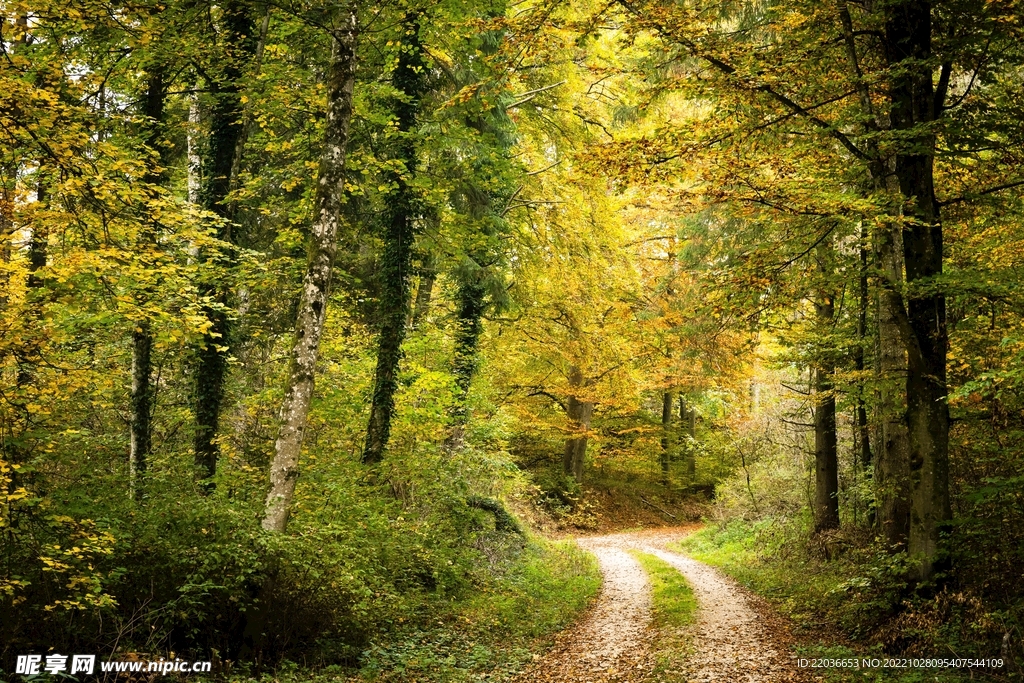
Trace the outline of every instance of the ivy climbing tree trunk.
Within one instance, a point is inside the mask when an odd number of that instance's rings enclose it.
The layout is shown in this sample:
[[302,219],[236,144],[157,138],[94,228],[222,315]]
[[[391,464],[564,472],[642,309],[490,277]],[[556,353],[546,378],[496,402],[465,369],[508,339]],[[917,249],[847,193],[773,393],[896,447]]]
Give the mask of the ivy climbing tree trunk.
[[262,526],[269,531],[283,532],[286,527],[299,471],[298,462],[315,382],[315,369],[326,315],[330,282],[337,245],[337,237],[344,193],[345,157],[352,111],[356,58],[356,16],[354,11],[349,14],[346,25],[334,31],[332,54],[327,80],[328,108],[315,200],[315,216],[301,298],[295,326],[295,338],[291,353],[290,371],[281,412],[281,422],[270,473],[271,487],[267,498]]
[[456,297],[458,309],[454,356],[452,368],[457,392],[450,416],[451,422],[445,444],[448,451],[456,451],[462,448],[469,414],[466,400],[477,365],[477,355],[479,339],[483,329],[482,317],[486,308],[486,289],[482,281],[479,267],[460,274],[458,280]]
[[[143,481],[152,447],[152,414],[153,410],[152,359],[153,338],[148,319],[137,321],[132,332],[132,378],[129,425],[130,429],[129,454],[130,490],[133,498],[141,499],[143,492]],[[164,168],[169,150],[165,144],[164,115],[166,92],[164,71],[160,66],[149,71],[143,109],[146,130],[145,141],[148,148],[156,152],[155,166],[151,166],[147,171],[145,181],[150,186],[162,185],[165,178]],[[146,224],[140,228],[139,249],[143,252],[155,248],[156,242],[153,225]],[[144,288],[142,292],[144,298],[150,296],[149,288]]]
[[[514,191],[501,174],[501,162],[506,159],[514,141],[509,129],[510,121],[504,108],[495,107],[483,100],[478,92],[470,102],[478,108],[471,109],[465,120],[466,127],[478,133],[477,144],[481,145],[471,166],[472,172],[453,194],[453,204],[459,207],[474,229],[466,241],[471,244],[461,266],[454,271],[457,286],[456,299],[458,310],[456,339],[452,366],[457,392],[450,413],[450,426],[446,444],[450,451],[461,450],[469,417],[468,400],[469,389],[478,364],[479,339],[483,330],[483,316],[494,301],[488,297],[488,284],[493,285],[496,271],[494,265],[502,261],[500,242],[495,239],[504,220],[495,209],[495,205],[504,205]],[[477,50],[486,57],[496,54],[504,37],[504,31],[487,31],[477,37]],[[503,16],[504,3],[491,6],[487,16],[491,20]],[[430,280],[420,284],[422,288],[434,284]],[[420,317],[418,304],[415,319]],[[485,77],[476,83],[487,82]],[[466,86],[456,81],[455,85]]]
[[414,131],[421,98],[425,90],[427,70],[424,65],[419,34],[419,15],[411,11],[404,19],[404,42],[391,82],[401,95],[394,104],[398,138],[395,158],[404,169],[390,173],[389,183],[395,188],[390,198],[384,236],[384,252],[380,269],[382,285],[380,299],[382,322],[378,340],[377,361],[369,422],[362,458],[364,465],[380,462],[389,440],[400,364],[402,356],[401,347],[405,337],[410,304],[410,274],[418,203],[415,190],[409,180],[416,169],[416,146]]
[[[231,206],[226,201],[231,188],[236,150],[244,129],[241,81],[244,66],[254,53],[253,27],[248,4],[237,0],[227,0],[222,6],[220,34],[224,41],[218,72],[210,77],[213,102],[209,115],[210,125],[208,145],[202,160],[202,174],[199,195],[200,205],[224,219],[218,230],[218,238],[229,243],[233,242]],[[227,371],[227,349],[230,339],[229,320],[225,310],[228,303],[228,292],[223,284],[204,283],[201,293],[218,304],[205,307],[204,313],[211,324],[199,348],[195,372],[193,405],[195,414],[194,459],[201,478],[208,479],[215,475],[219,451],[215,441],[218,431]]]

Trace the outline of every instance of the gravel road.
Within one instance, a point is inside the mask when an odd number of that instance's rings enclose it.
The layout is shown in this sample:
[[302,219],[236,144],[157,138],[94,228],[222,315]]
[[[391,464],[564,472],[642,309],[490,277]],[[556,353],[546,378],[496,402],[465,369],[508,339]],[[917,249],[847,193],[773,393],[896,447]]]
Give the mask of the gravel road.
[[514,682],[601,683],[609,682],[657,683],[653,672],[654,658],[650,646],[650,589],[645,573],[628,551],[635,549],[655,555],[680,571],[692,587],[700,609],[691,637],[693,651],[683,666],[681,679],[693,683],[776,683],[805,680],[784,642],[790,639],[776,620],[766,621],[746,592],[718,571],[677,552],[669,551],[666,546],[691,530],[682,528],[581,538],[578,543],[596,556],[604,581],[596,604],[580,623],[560,635],[554,648],[518,676]]

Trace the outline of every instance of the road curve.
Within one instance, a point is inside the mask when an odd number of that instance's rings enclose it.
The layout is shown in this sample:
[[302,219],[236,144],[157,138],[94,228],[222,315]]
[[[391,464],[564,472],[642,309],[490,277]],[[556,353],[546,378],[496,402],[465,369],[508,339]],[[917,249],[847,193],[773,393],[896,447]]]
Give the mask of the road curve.
[[596,556],[604,581],[596,604],[579,624],[559,635],[553,648],[513,680],[517,683],[539,682],[562,683],[656,683],[650,632],[650,589],[645,573],[628,551],[635,549],[655,555],[681,572],[693,589],[699,607],[698,620],[691,632],[692,653],[672,678],[693,683],[779,683],[807,680],[773,628],[768,627],[743,590],[718,571],[666,547],[693,529],[676,528],[581,538],[578,543]]

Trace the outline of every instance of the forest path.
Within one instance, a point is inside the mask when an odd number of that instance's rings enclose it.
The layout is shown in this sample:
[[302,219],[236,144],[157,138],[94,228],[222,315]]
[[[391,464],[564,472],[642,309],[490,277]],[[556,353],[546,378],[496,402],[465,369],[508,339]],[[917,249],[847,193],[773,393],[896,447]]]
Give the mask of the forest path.
[[688,527],[580,538],[579,545],[596,555],[604,581],[598,602],[585,619],[558,636],[555,647],[514,680],[518,683],[537,681],[556,683],[656,683],[659,677],[651,673],[655,663],[648,632],[651,612],[649,583],[644,571],[628,551],[634,549],[655,555],[681,572],[693,590],[699,606],[698,619],[691,631],[692,651],[681,670],[673,674],[673,680],[707,683],[777,683],[807,680],[797,668],[787,645],[790,637],[784,625],[731,580],[710,567],[666,547],[693,530]]

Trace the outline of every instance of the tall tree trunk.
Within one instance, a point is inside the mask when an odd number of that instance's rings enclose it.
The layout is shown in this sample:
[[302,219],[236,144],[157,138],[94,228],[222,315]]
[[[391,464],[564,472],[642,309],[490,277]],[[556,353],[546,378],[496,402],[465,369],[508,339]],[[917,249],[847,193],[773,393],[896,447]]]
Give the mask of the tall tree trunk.
[[[815,532],[839,528],[837,435],[836,430],[836,404],[833,385],[834,364],[827,357],[832,349],[823,349],[815,371],[816,409],[814,415],[815,455],[815,502],[814,516]],[[815,303],[817,325],[821,334],[830,334],[835,311],[833,297],[829,294],[821,292]]]
[[413,311],[408,323],[414,329],[419,327],[428,312],[437,275],[437,260],[433,253],[426,253],[420,267],[420,276]]
[[130,487],[132,498],[141,499],[143,492],[143,480],[148,464],[148,458],[151,452],[152,440],[151,418],[152,412],[151,399],[152,395],[151,378],[152,362],[151,364],[152,338],[149,323],[141,320],[132,334],[132,379],[130,409],[130,448],[129,455]]
[[[41,317],[43,278],[39,273],[46,268],[49,236],[48,226],[35,219],[32,224],[28,250],[28,268],[26,301],[27,311],[25,325],[28,330]],[[16,386],[20,388],[28,387],[34,383],[35,371],[39,358],[40,339],[31,331],[26,340],[16,352],[17,364]],[[48,202],[47,180],[44,174],[46,168],[41,160],[37,171],[36,188],[36,201],[41,206]]]
[[902,300],[898,292],[903,280],[902,250],[897,242],[897,235],[891,226],[882,226],[877,230],[876,247],[882,280],[878,304],[878,396],[877,407],[880,426],[874,469],[874,483],[876,499],[876,526],[891,550],[904,550],[909,533],[910,506],[909,485],[909,440],[905,418],[907,363],[906,348],[900,330],[899,319]]
[[[141,319],[132,331],[132,379],[130,405],[129,485],[133,499],[141,499],[143,492],[143,480],[152,448],[152,429],[151,424],[153,395],[151,358],[153,342],[149,321]],[[147,171],[145,180],[148,185],[161,185],[166,177],[164,170],[168,150],[164,140],[164,110],[166,91],[163,69],[156,67],[148,75],[143,111],[146,131],[145,140],[147,147],[158,154],[153,164]],[[154,229],[147,225],[141,228],[139,246],[141,250],[151,249],[155,242]],[[142,292],[147,298],[150,294],[147,287]]]
[[[222,7],[222,22],[225,45],[222,75],[209,84],[213,94],[213,105],[210,111],[210,130],[208,148],[204,156],[199,199],[202,206],[223,218],[217,237],[231,244],[235,238],[231,229],[232,211],[226,200],[230,191],[235,154],[243,128],[243,109],[240,85],[244,66],[254,53],[253,28],[248,4],[237,0],[226,0]],[[202,288],[202,294],[215,300],[221,306],[205,308],[204,313],[212,324],[205,335],[198,353],[193,400],[195,414],[194,459],[201,478],[208,479],[215,475],[219,453],[216,441],[225,387],[227,368],[226,350],[230,343],[229,319],[223,309],[228,303],[228,293],[223,286],[206,284]]]
[[[874,239],[876,265],[880,273],[877,307],[878,344],[875,360],[878,388],[876,450],[874,456],[875,524],[892,550],[903,548],[909,532],[909,500],[907,482],[909,467],[909,444],[905,420],[906,397],[902,385],[906,383],[907,369],[906,348],[900,326],[900,318],[904,306],[902,296],[903,268],[902,243],[891,224],[876,228]],[[846,48],[850,77],[856,85],[869,157],[868,169],[873,191],[893,195],[898,191],[892,177],[891,160],[883,155],[873,136],[883,131],[884,123],[875,109],[868,80],[861,69],[853,24],[846,0],[836,0]],[[862,226],[860,295],[861,300],[858,330],[866,329],[860,322],[866,319],[865,230]],[[862,400],[858,405],[858,422],[861,438],[861,462],[866,463],[872,457],[868,436],[866,409],[861,414]]]
[[[931,63],[932,3],[909,0],[886,6],[885,39],[887,61],[892,72],[890,79],[890,116],[893,130],[903,132],[903,144],[896,154],[895,174],[905,201],[905,211],[913,218],[903,229],[905,265],[908,284],[928,283],[942,274],[943,236],[933,177],[935,141],[933,128],[929,124],[938,118],[946,92],[935,93]],[[910,295],[906,312],[910,328],[903,331],[908,354],[907,395],[907,424],[910,441],[910,480],[912,491],[911,519],[908,551],[920,559],[915,578],[926,580],[932,576],[942,558],[941,535],[952,515],[948,487],[948,443],[949,421],[946,379],[947,330],[944,294],[932,291]]]
[[672,391],[665,391],[662,396],[662,408],[661,425],[662,429],[661,440],[661,449],[659,458],[661,473],[661,482],[663,486],[669,486],[670,480],[670,464],[675,441],[673,431],[674,427],[673,422],[674,405],[676,393]]
[[389,440],[400,364],[410,304],[410,273],[417,207],[416,191],[408,181],[416,169],[416,145],[412,135],[424,90],[427,71],[423,61],[419,33],[419,15],[411,11],[405,18],[405,39],[392,80],[395,88],[405,96],[395,103],[396,124],[399,135],[396,158],[404,167],[404,172],[394,172],[389,180],[396,188],[390,199],[384,241],[384,252],[381,267],[382,292],[381,303],[383,318],[378,342],[377,361],[369,422],[362,459],[363,464],[372,464],[380,461]]
[[344,193],[345,157],[352,111],[356,56],[356,14],[349,14],[347,27],[335,32],[327,81],[328,109],[315,201],[316,219],[313,226],[307,266],[303,281],[302,296],[295,325],[295,340],[292,349],[290,371],[281,412],[281,423],[271,467],[271,485],[262,526],[269,531],[281,532],[285,531],[298,474],[298,461],[315,382],[315,367],[326,316],[329,286],[337,245],[337,237]]
[[[866,477],[870,477],[872,462],[872,455],[870,439],[870,429],[867,411],[865,365],[865,350],[867,342],[867,311],[869,303],[868,272],[868,238],[867,227],[862,223],[860,236],[858,290],[857,333],[857,345],[854,352],[854,363],[858,378],[856,385],[855,429],[855,439],[858,448],[856,468]],[[868,513],[869,525],[874,525],[874,508],[870,507]]]
[[200,128],[202,124],[202,114],[198,97],[194,91],[188,98],[189,106],[186,151],[187,172],[186,185],[187,199],[191,204],[198,205],[201,199],[202,177],[203,168],[200,139]]
[[0,166],[0,311],[6,308],[9,302],[10,283],[10,273],[8,269],[11,259],[11,244],[15,233],[14,210],[14,195],[16,179],[16,172],[13,164],[9,165]]
[[[268,531],[282,533],[286,530],[299,471],[298,462],[315,382],[315,370],[326,313],[344,191],[345,158],[352,113],[356,63],[357,15],[353,7],[339,14],[339,25],[332,30],[332,54],[327,76],[327,116],[314,205],[316,210],[301,298],[296,320],[289,375],[281,411],[281,421],[270,473],[270,488],[266,501],[262,527]],[[239,657],[246,660],[261,648],[277,580],[276,570],[271,568],[260,589],[256,603],[248,612]]]
[[695,483],[696,437],[696,411],[694,405],[688,405],[684,396],[680,395],[679,400],[679,416],[687,437],[686,441],[685,452],[687,485],[692,487]]
[[477,365],[477,354],[479,339],[483,328],[482,319],[486,305],[486,288],[482,282],[479,268],[459,274],[457,287],[458,327],[455,337],[455,348],[452,368],[455,381],[457,394],[451,411],[451,424],[445,445],[448,451],[457,451],[463,447],[465,428],[468,418],[467,396]]
[[566,407],[569,427],[573,434],[566,440],[563,456],[563,473],[573,476],[577,482],[582,482],[588,439],[587,433],[589,429],[594,407],[594,402],[579,399],[579,394],[585,389],[586,383],[581,369],[575,366],[571,366],[569,376],[570,393]]
[[872,463],[869,427],[866,404],[866,394],[864,373],[865,369],[865,351],[867,340],[867,314],[869,302],[868,279],[868,240],[867,227],[862,224],[860,237],[859,260],[858,293],[857,327],[856,326],[857,342],[854,352],[855,369],[858,373],[856,407],[856,426],[859,450],[859,465],[864,472],[868,472]]

